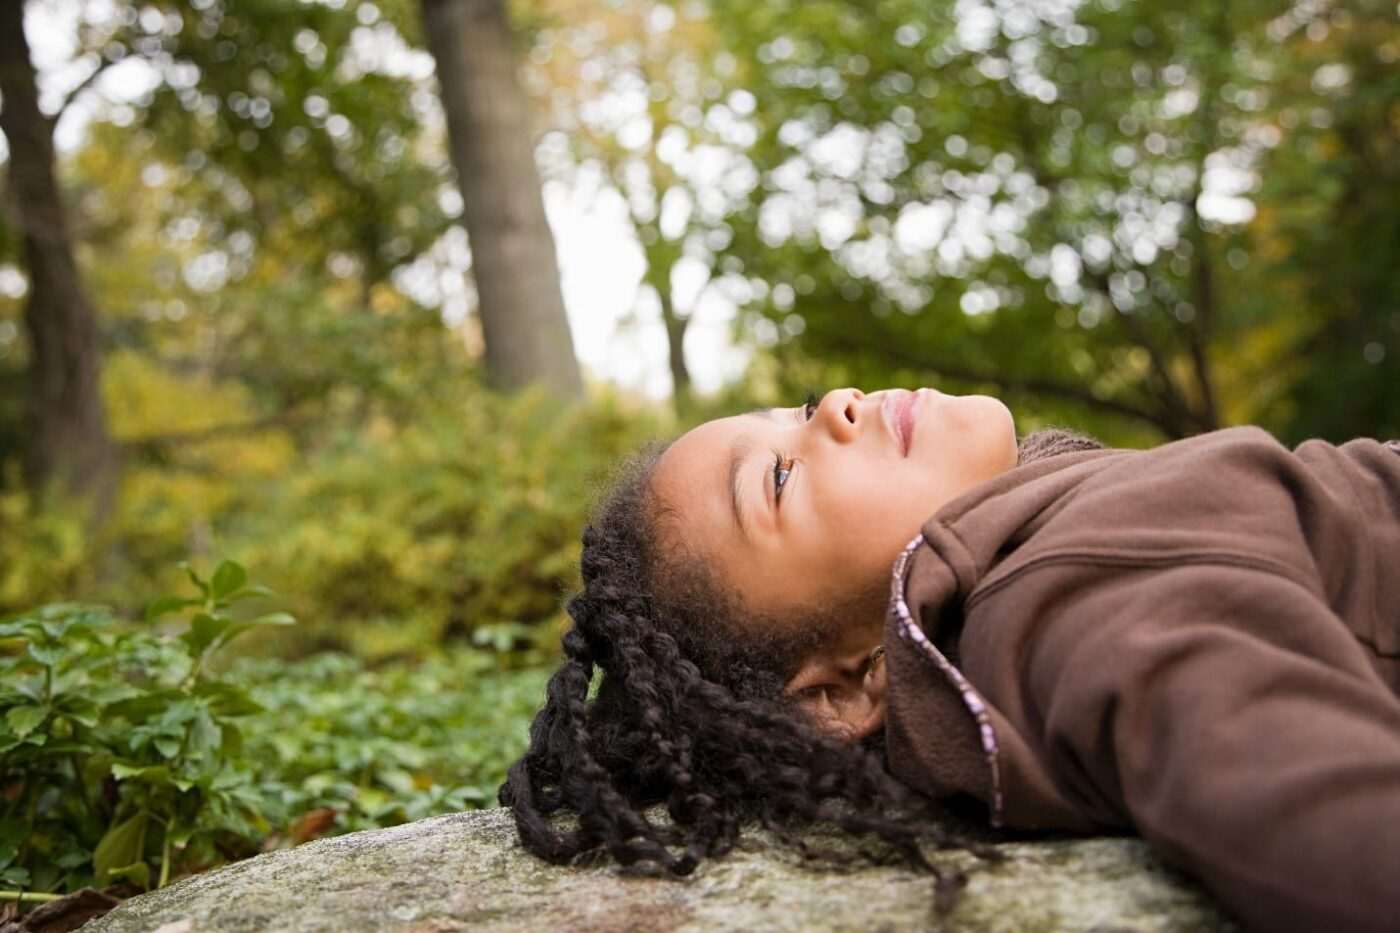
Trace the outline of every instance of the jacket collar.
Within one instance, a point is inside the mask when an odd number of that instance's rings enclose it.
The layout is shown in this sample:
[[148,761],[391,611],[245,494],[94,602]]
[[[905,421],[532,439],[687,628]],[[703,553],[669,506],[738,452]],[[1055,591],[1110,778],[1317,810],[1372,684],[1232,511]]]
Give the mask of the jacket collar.
[[963,604],[996,562],[1054,514],[1083,479],[1097,470],[1091,462],[1125,451],[1095,450],[1051,456],[1014,469],[948,503],[928,521],[894,562],[884,636],[888,668],[886,742],[891,771],[905,782],[940,795],[970,794],[987,803],[992,826],[1003,826],[1003,746],[1021,739],[948,657],[962,623]]

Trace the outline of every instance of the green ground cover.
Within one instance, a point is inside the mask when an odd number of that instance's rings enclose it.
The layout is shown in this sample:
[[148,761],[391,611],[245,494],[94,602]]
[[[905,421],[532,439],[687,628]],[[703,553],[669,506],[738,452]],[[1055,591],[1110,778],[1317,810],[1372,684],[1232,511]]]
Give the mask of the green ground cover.
[[73,603],[48,605],[0,621],[0,886],[10,900],[123,881],[144,889],[260,851],[330,834],[390,825],[445,812],[492,805],[506,768],[525,746],[527,726],[549,673],[537,656],[466,644],[374,666],[346,654],[322,653],[294,661],[225,657],[228,642],[255,630],[292,624],[290,615],[264,611],[270,595],[232,562],[223,562],[207,581],[191,571],[192,593],[155,600],[140,620],[123,619],[106,608]]

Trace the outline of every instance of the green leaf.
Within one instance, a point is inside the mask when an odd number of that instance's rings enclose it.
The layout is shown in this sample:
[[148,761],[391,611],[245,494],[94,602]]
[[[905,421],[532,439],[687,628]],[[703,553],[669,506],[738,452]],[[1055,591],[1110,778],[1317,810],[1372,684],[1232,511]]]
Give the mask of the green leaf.
[[28,646],[28,654],[45,667],[56,667],[62,659],[64,652],[62,646],[42,646],[31,642]]
[[247,572],[240,564],[232,561],[226,560],[219,564],[215,571],[212,581],[212,595],[215,600],[222,600],[242,588],[247,581]]
[[223,742],[222,731],[205,709],[201,709],[194,718],[189,728],[189,737],[188,748],[192,758],[206,752],[213,752],[219,749]]
[[129,697],[111,704],[107,711],[109,716],[123,718],[136,722],[150,718],[170,706],[180,702],[184,698],[184,694],[177,690],[164,690]]
[[238,636],[259,626],[287,626],[296,624],[295,618],[287,612],[273,612],[253,619],[232,624],[223,635],[221,644],[226,644]]
[[199,613],[193,619],[189,630],[181,637],[189,647],[189,653],[192,658],[197,658],[221,635],[227,630],[232,623],[227,617],[211,615],[207,613]]
[[227,601],[231,603],[246,599],[255,598],[270,598],[276,595],[274,591],[263,585],[256,584],[247,586],[228,597]]
[[57,857],[53,862],[61,869],[72,869],[87,864],[91,861],[91,854],[80,848],[73,848]]
[[128,870],[133,863],[143,860],[144,839],[149,816],[148,811],[141,810],[123,822],[113,825],[100,840],[94,852],[93,862],[97,885],[104,886],[110,883],[115,870]]
[[86,627],[79,619],[71,618],[45,621],[41,625],[41,629],[49,641],[59,641],[76,630],[80,631]]
[[169,768],[163,765],[151,766],[132,765],[121,762],[114,762],[111,767],[111,775],[118,780],[133,780],[151,784],[158,784],[171,783],[171,774]]
[[16,692],[32,700],[36,703],[42,703],[44,698],[45,691],[43,685],[42,678],[35,677],[15,685]]
[[180,731],[178,727],[194,719],[199,713],[201,709],[201,704],[187,696],[180,694],[172,698],[157,720],[159,724],[167,734],[174,734]]
[[196,572],[188,562],[183,561],[178,564],[180,568],[185,570],[192,582],[206,598],[209,596],[210,588]]
[[129,881],[144,889],[150,889],[150,868],[145,862],[141,861],[119,868],[111,869],[108,874],[109,880],[113,882],[123,880]]
[[145,620],[150,622],[162,615],[192,606],[201,604],[202,600],[167,595],[154,600],[145,609]]
[[233,723],[221,723],[223,742],[222,751],[226,757],[236,757],[243,753],[244,743],[242,732]]
[[22,738],[28,735],[42,723],[48,714],[48,708],[37,706],[18,706],[10,709],[6,714],[6,722],[17,737]]
[[265,708],[251,698],[245,690],[227,683],[217,682],[206,682],[195,686],[194,694],[209,701],[209,707],[214,716],[223,717],[243,716],[263,712]]
[[56,702],[57,710],[74,722],[89,728],[93,727],[99,722],[100,714],[98,705],[90,700],[83,697],[69,695]]
[[130,700],[144,695],[144,691],[132,685],[124,683],[103,683],[90,686],[85,692],[86,697],[99,707],[110,706]]
[[15,866],[7,869],[0,873],[0,880],[7,884],[24,887],[30,884],[30,872],[25,868],[19,866]]

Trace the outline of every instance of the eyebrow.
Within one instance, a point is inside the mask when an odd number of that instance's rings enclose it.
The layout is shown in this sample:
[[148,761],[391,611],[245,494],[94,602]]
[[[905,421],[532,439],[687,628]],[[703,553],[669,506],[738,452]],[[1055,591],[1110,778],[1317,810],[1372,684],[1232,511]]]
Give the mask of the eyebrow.
[[751,540],[743,500],[741,467],[751,450],[746,438],[741,438],[732,446],[728,470],[729,485],[734,522],[745,540]]

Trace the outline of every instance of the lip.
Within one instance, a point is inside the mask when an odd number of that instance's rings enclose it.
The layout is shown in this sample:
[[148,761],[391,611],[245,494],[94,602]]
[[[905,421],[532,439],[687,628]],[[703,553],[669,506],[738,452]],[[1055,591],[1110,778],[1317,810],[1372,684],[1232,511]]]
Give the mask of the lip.
[[883,418],[900,446],[902,456],[907,457],[912,444],[915,423],[914,409],[918,401],[918,394],[905,390],[896,390],[885,399],[881,407]]

